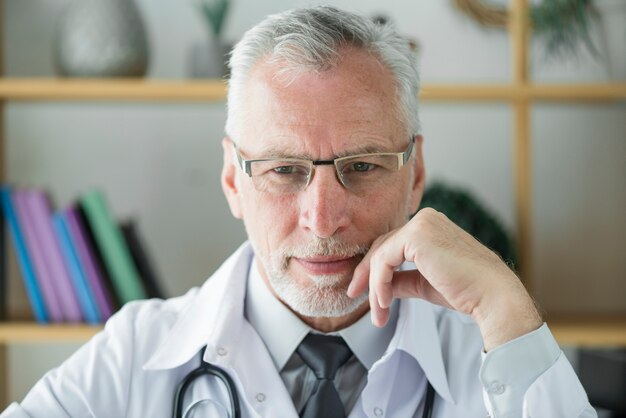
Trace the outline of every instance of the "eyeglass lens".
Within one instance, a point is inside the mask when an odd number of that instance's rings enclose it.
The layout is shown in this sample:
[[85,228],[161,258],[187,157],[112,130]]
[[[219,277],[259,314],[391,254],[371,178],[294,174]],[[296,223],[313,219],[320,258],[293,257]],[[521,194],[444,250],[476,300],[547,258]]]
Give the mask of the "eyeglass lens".
[[[370,191],[375,191],[390,184],[393,179],[393,175],[400,167],[397,154],[373,154],[342,158],[336,160],[335,164],[339,179],[344,186],[353,192],[361,194]],[[268,161],[254,161],[250,163],[251,177],[254,185],[257,190],[274,194],[285,194],[298,192],[307,186],[313,174],[313,165],[311,161],[289,160],[272,160]]]

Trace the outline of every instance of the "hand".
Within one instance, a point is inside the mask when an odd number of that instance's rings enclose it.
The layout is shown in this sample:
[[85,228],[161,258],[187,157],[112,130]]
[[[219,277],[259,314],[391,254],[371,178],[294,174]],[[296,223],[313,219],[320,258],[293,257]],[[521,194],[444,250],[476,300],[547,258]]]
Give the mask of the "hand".
[[[383,326],[389,319],[389,307],[394,298],[420,298],[469,315],[476,321],[480,328],[486,351],[538,328],[543,324],[533,301],[517,277],[499,257],[450,220],[443,214],[431,208],[425,208],[418,212],[407,224],[380,237],[373,243],[369,251],[356,269],[347,295],[355,297],[366,291],[369,283],[369,296],[372,321],[376,326]],[[395,271],[405,260],[416,264],[417,270],[407,271]]]

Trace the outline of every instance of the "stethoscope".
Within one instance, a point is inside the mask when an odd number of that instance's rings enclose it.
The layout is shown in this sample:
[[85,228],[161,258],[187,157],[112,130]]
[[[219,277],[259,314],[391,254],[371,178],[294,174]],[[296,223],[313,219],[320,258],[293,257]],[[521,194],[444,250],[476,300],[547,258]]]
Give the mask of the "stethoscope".
[[[226,371],[219,367],[203,361],[206,346],[201,349],[200,365],[185,376],[179,385],[175,393],[174,404],[174,418],[182,418],[183,408],[183,402],[186,391],[193,381],[200,377],[207,375],[215,376],[223,382],[228,392],[230,400],[230,406],[233,418],[240,418],[241,416],[239,401],[235,384]],[[433,386],[427,380],[427,385],[424,411],[421,418],[432,418],[433,406],[434,405],[435,393]]]

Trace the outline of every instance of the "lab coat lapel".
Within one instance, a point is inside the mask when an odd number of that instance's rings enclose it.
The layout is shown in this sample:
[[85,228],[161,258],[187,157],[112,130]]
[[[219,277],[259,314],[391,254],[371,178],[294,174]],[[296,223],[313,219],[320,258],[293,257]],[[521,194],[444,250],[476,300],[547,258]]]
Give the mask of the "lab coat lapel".
[[240,335],[240,330],[244,322],[243,305],[245,294],[245,281],[252,256],[252,250],[249,243],[245,243],[232,255],[225,262],[204,284],[198,291],[192,302],[182,313],[170,331],[170,335],[145,364],[143,370],[161,370],[175,368],[189,361],[203,346],[207,345],[207,353],[214,353],[217,349],[217,341],[236,347],[236,341]]
[[[206,345],[204,360],[224,369],[235,382],[243,411],[254,411],[262,417],[297,417],[297,412],[277,370],[264,344],[256,332],[244,317],[244,306],[246,283],[253,254],[250,244],[246,243],[239,248],[201,288],[191,304],[182,314],[172,329],[169,337],[143,367],[147,370],[163,370],[177,367],[189,361]],[[194,402],[200,402],[211,397],[203,394],[219,392],[224,389],[211,386],[197,393]],[[220,396],[225,399],[226,394],[221,392]],[[205,382],[200,388],[212,382]],[[203,407],[210,406],[204,402]]]

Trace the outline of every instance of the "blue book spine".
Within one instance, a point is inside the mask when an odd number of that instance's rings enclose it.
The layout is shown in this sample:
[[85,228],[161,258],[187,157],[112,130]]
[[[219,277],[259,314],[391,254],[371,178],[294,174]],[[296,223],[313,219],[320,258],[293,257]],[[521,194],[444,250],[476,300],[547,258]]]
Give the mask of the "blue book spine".
[[67,224],[61,213],[55,213],[53,216],[53,225],[59,241],[64,260],[65,260],[72,283],[75,288],[81,310],[85,319],[88,323],[97,324],[101,322],[101,316],[97,308],[94,296],[87,284],[86,277],[75,249],[71,242],[69,231]]
[[0,198],[2,207],[10,229],[12,238],[15,246],[17,259],[21,270],[26,291],[28,297],[36,320],[40,323],[48,323],[49,319],[47,311],[46,311],[42,294],[37,282],[34,269],[27,250],[23,233],[20,228],[11,195],[10,187],[5,185],[0,188]]

